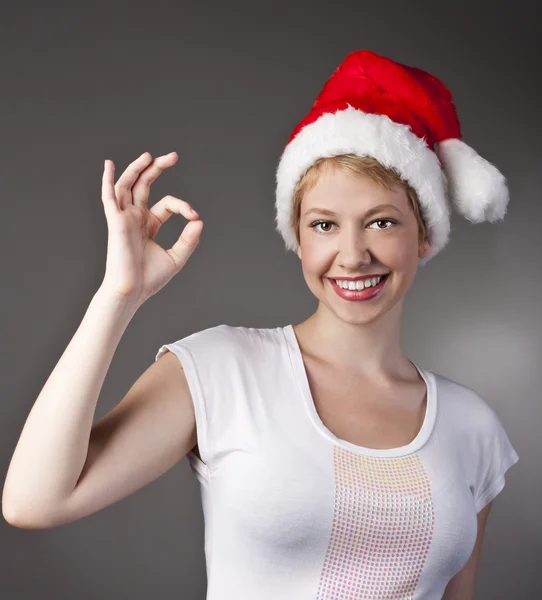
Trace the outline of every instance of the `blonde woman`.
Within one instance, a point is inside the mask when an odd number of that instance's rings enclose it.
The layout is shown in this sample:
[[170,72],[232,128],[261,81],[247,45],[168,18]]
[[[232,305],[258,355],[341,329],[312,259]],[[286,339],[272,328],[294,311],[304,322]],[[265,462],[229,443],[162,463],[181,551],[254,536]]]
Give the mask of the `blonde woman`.
[[[473,222],[502,220],[509,194],[502,174],[463,142],[451,94],[441,81],[421,70],[363,50],[350,53],[329,79],[310,110],[291,135],[277,168],[276,227],[288,249],[297,252],[306,284],[318,300],[317,310],[302,323],[271,328],[214,326],[160,347],[154,362],[113,410],[93,425],[96,402],[118,341],[137,309],[180,271],[198,245],[204,223],[188,202],[168,195],[149,209],[149,185],[178,159],[175,152],[155,159],[145,152],[114,182],[114,163],[105,162],[102,195],[109,233],[106,274],[80,326],[32,408],[12,458],[3,493],[3,516],[16,527],[47,528],[82,518],[144,487],[186,456],[202,487],[209,600],[341,599],[472,600],[477,566],[491,502],[504,486],[505,471],[519,460],[494,409],[472,389],[412,362],[401,352],[400,335],[403,302],[419,268],[443,249],[449,238],[451,205]],[[166,251],[152,241],[162,223],[175,212],[189,221],[175,245]]]

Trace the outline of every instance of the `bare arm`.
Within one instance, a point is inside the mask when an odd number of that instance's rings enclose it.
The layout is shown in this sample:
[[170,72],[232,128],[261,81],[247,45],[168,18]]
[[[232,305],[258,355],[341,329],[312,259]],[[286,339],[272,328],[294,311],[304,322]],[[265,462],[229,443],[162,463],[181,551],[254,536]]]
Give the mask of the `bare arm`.
[[[187,444],[182,428],[191,441],[193,436],[189,415],[185,421],[186,400],[181,408],[175,405],[176,389],[182,389],[184,373],[171,357],[149,368],[150,374],[129,392],[129,398],[93,427],[93,421],[98,398],[113,356],[122,335],[138,307],[159,290],[182,268],[198,244],[203,223],[187,202],[167,195],[149,209],[147,205],[150,185],[164,169],[177,161],[176,152],[154,159],[148,152],[130,164],[114,186],[114,163],[105,160],[102,182],[102,197],[109,230],[106,272],[101,286],[94,296],[80,325],[41,391],[29,414],[12,457],[3,489],[2,510],[6,521],[21,527],[47,527],[90,512],[104,506],[155,477],[180,454]],[[153,241],[161,225],[174,213],[183,214],[189,221],[171,249],[165,250]],[[145,460],[143,473],[134,473],[133,460]],[[119,468],[131,466],[123,481]],[[162,373],[166,381],[155,380],[158,372]],[[173,420],[181,429],[174,432]]]
[[140,489],[166,472],[197,445],[196,422],[190,391],[181,364],[175,354],[167,351],[140,376],[120,403],[92,426],[86,459],[73,491],[54,505],[52,510],[44,511],[43,506],[22,518],[9,520],[14,526],[30,529],[44,529],[71,522],[98,511],[118,501]]
[[[33,529],[48,528],[76,520],[101,509],[125,497],[146,485],[167,471],[197,444],[195,417],[190,391],[181,365],[175,354],[167,351],[143,373],[130,389],[122,401],[91,427],[89,444],[84,444],[85,458],[82,471],[78,464],[74,469],[77,480],[69,494],[57,499],[47,511],[41,497],[34,509],[17,518],[16,512],[8,521],[15,526]],[[60,473],[64,465],[62,461],[54,472],[46,471],[47,485],[51,485],[51,476]],[[33,483],[37,486],[41,483],[34,479]],[[48,460],[46,455],[40,460]]]
[[141,375],[121,402],[93,426],[87,460],[75,489],[53,517],[50,526],[72,521],[93,513],[129,495],[145,486],[170,469],[197,444],[195,415],[191,396],[185,375],[179,360],[175,354],[167,351]]
[[50,513],[72,493],[86,459],[90,433],[98,397],[113,356],[122,335],[136,310],[134,306],[98,290],[94,296],[79,327],[41,391],[29,414],[12,457],[3,489],[2,504],[3,516],[11,523],[37,520]]

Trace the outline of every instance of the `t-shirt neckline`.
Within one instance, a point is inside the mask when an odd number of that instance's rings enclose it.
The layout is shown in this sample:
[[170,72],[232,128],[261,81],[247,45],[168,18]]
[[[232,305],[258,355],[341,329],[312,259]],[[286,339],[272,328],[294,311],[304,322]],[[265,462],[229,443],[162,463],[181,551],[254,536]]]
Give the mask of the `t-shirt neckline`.
[[435,378],[431,371],[421,368],[410,360],[425,381],[427,389],[427,398],[426,409],[423,424],[417,435],[409,444],[394,448],[379,449],[360,446],[337,437],[322,422],[314,404],[299,344],[292,323],[281,328],[287,344],[291,363],[295,379],[312,423],[319,432],[336,445],[362,455],[377,457],[399,457],[408,455],[420,449],[429,438],[433,430],[436,418],[437,408],[437,394]]

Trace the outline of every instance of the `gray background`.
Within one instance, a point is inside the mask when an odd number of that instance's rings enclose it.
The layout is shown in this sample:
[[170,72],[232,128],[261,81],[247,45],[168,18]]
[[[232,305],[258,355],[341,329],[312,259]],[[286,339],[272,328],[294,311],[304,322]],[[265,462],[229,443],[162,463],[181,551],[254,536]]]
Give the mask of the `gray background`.
[[[2,332],[1,473],[4,479],[10,458],[31,406],[78,326],[105,270],[107,230],[100,194],[104,158],[115,161],[117,176],[145,150],[154,156],[176,150],[180,160],[152,186],[150,205],[169,192],[192,203],[205,221],[200,244],[182,272],[138,311],[119,344],[98,402],[96,420],[113,408],[147,367],[162,344],[217,324],[269,327],[300,322],[316,309],[316,301],[305,284],[297,255],[287,252],[273,225],[275,168],[287,138],[338,64],[352,50],[366,48],[434,73],[452,89],[466,141],[507,176],[512,197],[504,223],[474,225],[453,213],[451,243],[419,273],[404,303],[402,348],[412,360],[475,389],[495,408],[520,458],[491,512],[478,571],[477,599],[532,598],[542,593],[539,559],[542,554],[540,453],[542,329],[540,91],[541,46],[534,2],[420,2],[300,1],[191,3],[183,1],[69,3],[51,0],[5,4],[0,22],[2,151],[1,190]],[[33,599],[204,598],[206,585],[203,546],[203,525],[198,484],[185,459],[142,491],[77,522],[46,531],[21,530],[0,521],[0,596],[6,600]],[[157,236],[158,243],[171,247],[185,224],[184,217],[172,216]]]

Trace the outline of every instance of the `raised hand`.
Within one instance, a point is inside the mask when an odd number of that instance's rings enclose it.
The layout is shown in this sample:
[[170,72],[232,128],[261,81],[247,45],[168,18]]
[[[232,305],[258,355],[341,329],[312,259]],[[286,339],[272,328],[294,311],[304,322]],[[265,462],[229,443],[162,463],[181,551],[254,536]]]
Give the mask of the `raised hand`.
[[[150,186],[164,170],[177,162],[178,155],[174,152],[153,159],[150,153],[146,152],[128,166],[114,185],[114,163],[110,160],[105,161],[102,182],[102,199],[108,226],[108,241],[106,269],[101,287],[116,296],[134,303],[141,304],[165,286],[183,267],[198,244],[204,223],[188,202],[167,194],[149,209],[148,202]],[[166,251],[153,240],[162,225],[173,214],[180,214],[189,220],[175,244]]]

